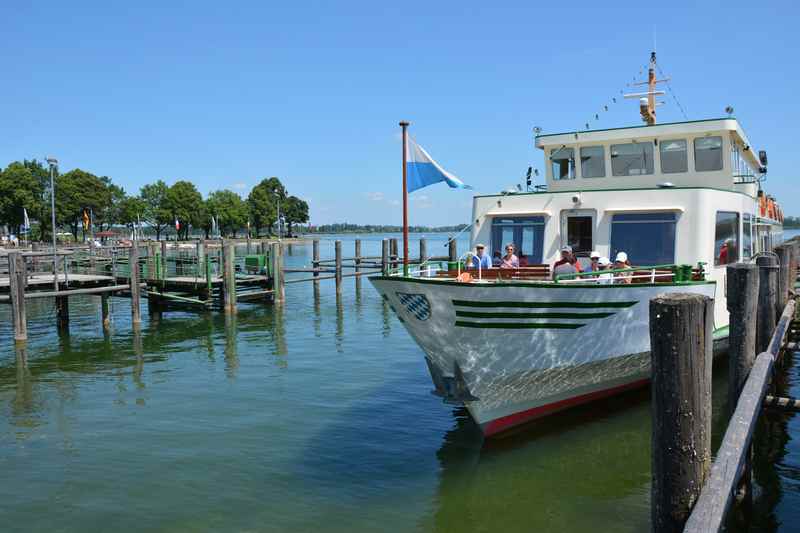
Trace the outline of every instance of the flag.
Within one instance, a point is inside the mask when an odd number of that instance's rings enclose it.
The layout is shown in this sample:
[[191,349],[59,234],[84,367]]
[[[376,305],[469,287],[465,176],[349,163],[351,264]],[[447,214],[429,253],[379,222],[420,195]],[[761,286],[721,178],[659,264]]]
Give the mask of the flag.
[[88,210],[84,208],[83,213],[83,227],[84,231],[89,229],[89,217]]
[[180,225],[179,221],[176,216],[175,221],[175,227],[176,231],[179,231],[180,229]]
[[409,193],[435,183],[444,181],[452,188],[472,189],[472,187],[463,183],[460,179],[445,170],[434,160],[430,156],[423,148],[416,143],[412,138],[408,138],[407,171],[407,184]]
[[26,208],[23,208],[23,222],[22,233],[27,233],[30,229],[30,223]]

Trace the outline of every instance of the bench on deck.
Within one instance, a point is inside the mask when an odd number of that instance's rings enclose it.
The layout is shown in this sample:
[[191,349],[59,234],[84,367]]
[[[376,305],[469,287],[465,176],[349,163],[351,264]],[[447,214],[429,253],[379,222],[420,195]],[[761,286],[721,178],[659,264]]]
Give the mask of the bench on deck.
[[[481,278],[491,280],[504,280],[533,279],[537,280],[550,279],[550,266],[545,264],[539,265],[531,265],[526,267],[514,268],[494,268],[481,270]],[[438,271],[435,276],[442,278],[455,278],[460,274],[457,269]],[[463,272],[469,272],[475,280],[478,276],[478,270],[473,268],[460,271]]]

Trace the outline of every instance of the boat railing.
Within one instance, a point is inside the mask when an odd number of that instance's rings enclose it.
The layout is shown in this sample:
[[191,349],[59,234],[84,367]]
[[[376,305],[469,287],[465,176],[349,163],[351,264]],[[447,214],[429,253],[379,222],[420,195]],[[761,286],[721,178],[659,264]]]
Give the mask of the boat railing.
[[623,280],[628,283],[650,283],[687,282],[705,280],[704,264],[699,262],[696,267],[689,265],[668,264],[647,266],[634,266],[618,269],[611,269],[596,271],[560,274],[554,275],[554,282],[559,283],[590,283],[594,284],[601,283],[606,280],[606,276],[610,275],[609,283],[619,283]]

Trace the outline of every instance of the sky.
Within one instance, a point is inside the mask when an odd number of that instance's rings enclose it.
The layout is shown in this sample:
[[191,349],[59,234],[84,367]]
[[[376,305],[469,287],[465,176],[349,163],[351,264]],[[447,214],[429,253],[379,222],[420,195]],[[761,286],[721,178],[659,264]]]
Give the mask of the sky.
[[[769,173],[765,188],[783,203],[787,215],[800,215],[798,175],[795,171],[798,75],[799,47],[795,35],[800,8],[790,2],[573,2],[569,4],[526,2],[217,2],[37,2],[7,1],[0,4],[2,67],[0,90],[0,166],[26,158],[58,157],[61,172],[77,168],[110,177],[131,195],[155,180],[192,180],[203,194],[226,188],[245,196],[263,177],[278,176],[290,192],[309,201],[312,224],[335,222],[401,224],[401,120],[411,121],[410,133],[442,166],[482,193],[494,193],[520,183],[529,164],[544,172],[543,154],[533,146],[533,127],[546,133],[582,129],[587,121],[595,128],[640,125],[636,101],[618,98],[628,82],[643,79],[654,39],[661,69],[672,79],[665,106],[658,108],[659,122],[685,120],[676,98],[689,119],[718,118],[730,104],[754,147],[769,152]],[[410,223],[445,226],[469,221],[472,193],[437,184],[410,195]]]

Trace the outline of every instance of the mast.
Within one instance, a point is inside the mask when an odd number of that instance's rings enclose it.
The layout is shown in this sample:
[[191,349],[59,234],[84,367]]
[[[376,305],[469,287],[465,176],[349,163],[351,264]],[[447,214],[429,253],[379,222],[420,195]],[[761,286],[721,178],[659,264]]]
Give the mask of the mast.
[[656,102],[655,97],[666,93],[656,89],[657,84],[662,82],[669,81],[668,77],[661,80],[656,79],[656,51],[651,52],[648,73],[648,79],[646,82],[636,83],[632,85],[647,85],[648,91],[641,93],[624,94],[624,98],[639,98],[640,104],[640,113],[643,121],[648,125],[652,125],[656,124],[656,106],[662,103]]

